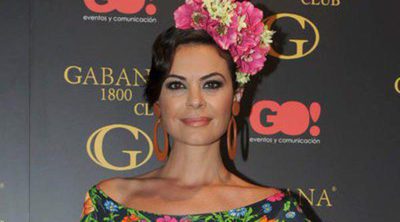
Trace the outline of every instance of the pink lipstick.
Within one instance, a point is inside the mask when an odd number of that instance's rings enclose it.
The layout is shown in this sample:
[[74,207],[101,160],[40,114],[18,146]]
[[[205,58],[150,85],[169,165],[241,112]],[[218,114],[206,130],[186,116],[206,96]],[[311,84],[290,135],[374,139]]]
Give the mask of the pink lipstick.
[[195,127],[199,126],[203,126],[208,125],[211,120],[211,118],[205,117],[197,117],[195,118],[185,118],[181,119],[182,122],[189,126],[195,126]]

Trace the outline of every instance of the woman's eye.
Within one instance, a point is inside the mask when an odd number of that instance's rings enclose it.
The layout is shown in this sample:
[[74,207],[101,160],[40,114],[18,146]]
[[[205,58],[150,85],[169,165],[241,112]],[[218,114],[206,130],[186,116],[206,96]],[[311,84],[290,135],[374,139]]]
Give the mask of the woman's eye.
[[183,84],[179,82],[175,81],[173,82],[171,82],[167,84],[167,88],[169,89],[173,89],[171,90],[182,88]]
[[217,81],[208,81],[210,82],[206,82],[205,87],[206,88],[216,89],[221,87],[222,83],[223,82]]
[[[168,89],[175,90],[181,89],[185,88],[185,85],[180,82],[176,81],[174,81],[167,83],[166,86]],[[204,88],[209,89],[216,89],[221,87],[222,86],[222,82],[218,81],[209,81],[204,84]]]

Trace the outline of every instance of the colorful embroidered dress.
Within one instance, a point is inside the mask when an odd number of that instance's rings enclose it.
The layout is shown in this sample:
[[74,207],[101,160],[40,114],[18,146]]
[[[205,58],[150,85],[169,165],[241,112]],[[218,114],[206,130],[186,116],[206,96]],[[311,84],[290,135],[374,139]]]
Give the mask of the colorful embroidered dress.
[[247,221],[256,222],[310,222],[303,213],[301,208],[296,200],[289,191],[282,191],[275,194],[262,200],[239,208],[223,211],[214,212],[199,214],[175,215],[170,215],[158,214],[130,208],[124,206],[112,199],[94,184],[86,193],[84,205],[82,211],[80,222],[101,222],[105,221],[110,222],[143,222],[147,221],[164,222],[203,222],[212,222],[216,221],[221,222],[243,222]]

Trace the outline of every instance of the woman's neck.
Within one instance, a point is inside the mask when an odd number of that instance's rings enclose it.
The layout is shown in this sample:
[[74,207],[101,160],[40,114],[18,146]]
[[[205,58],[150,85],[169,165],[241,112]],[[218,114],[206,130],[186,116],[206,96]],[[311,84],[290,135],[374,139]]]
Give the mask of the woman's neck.
[[224,165],[221,157],[219,148],[220,144],[219,140],[214,143],[202,146],[190,145],[174,141],[172,147],[171,152],[165,165],[161,167],[157,175],[158,177],[170,180],[174,182],[174,184],[181,186],[192,187],[227,184],[231,178],[231,174]]

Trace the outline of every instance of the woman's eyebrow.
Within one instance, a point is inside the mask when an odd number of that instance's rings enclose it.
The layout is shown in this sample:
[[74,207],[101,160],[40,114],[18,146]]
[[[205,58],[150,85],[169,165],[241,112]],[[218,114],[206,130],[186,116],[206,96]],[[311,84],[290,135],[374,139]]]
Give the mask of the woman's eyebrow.
[[[226,80],[225,78],[221,73],[217,72],[213,72],[211,73],[201,77],[200,80],[202,80],[215,76],[220,76],[225,80]],[[182,76],[175,74],[169,74],[167,77],[167,78],[172,77],[174,77],[182,80],[186,80],[187,79],[183,76]]]

